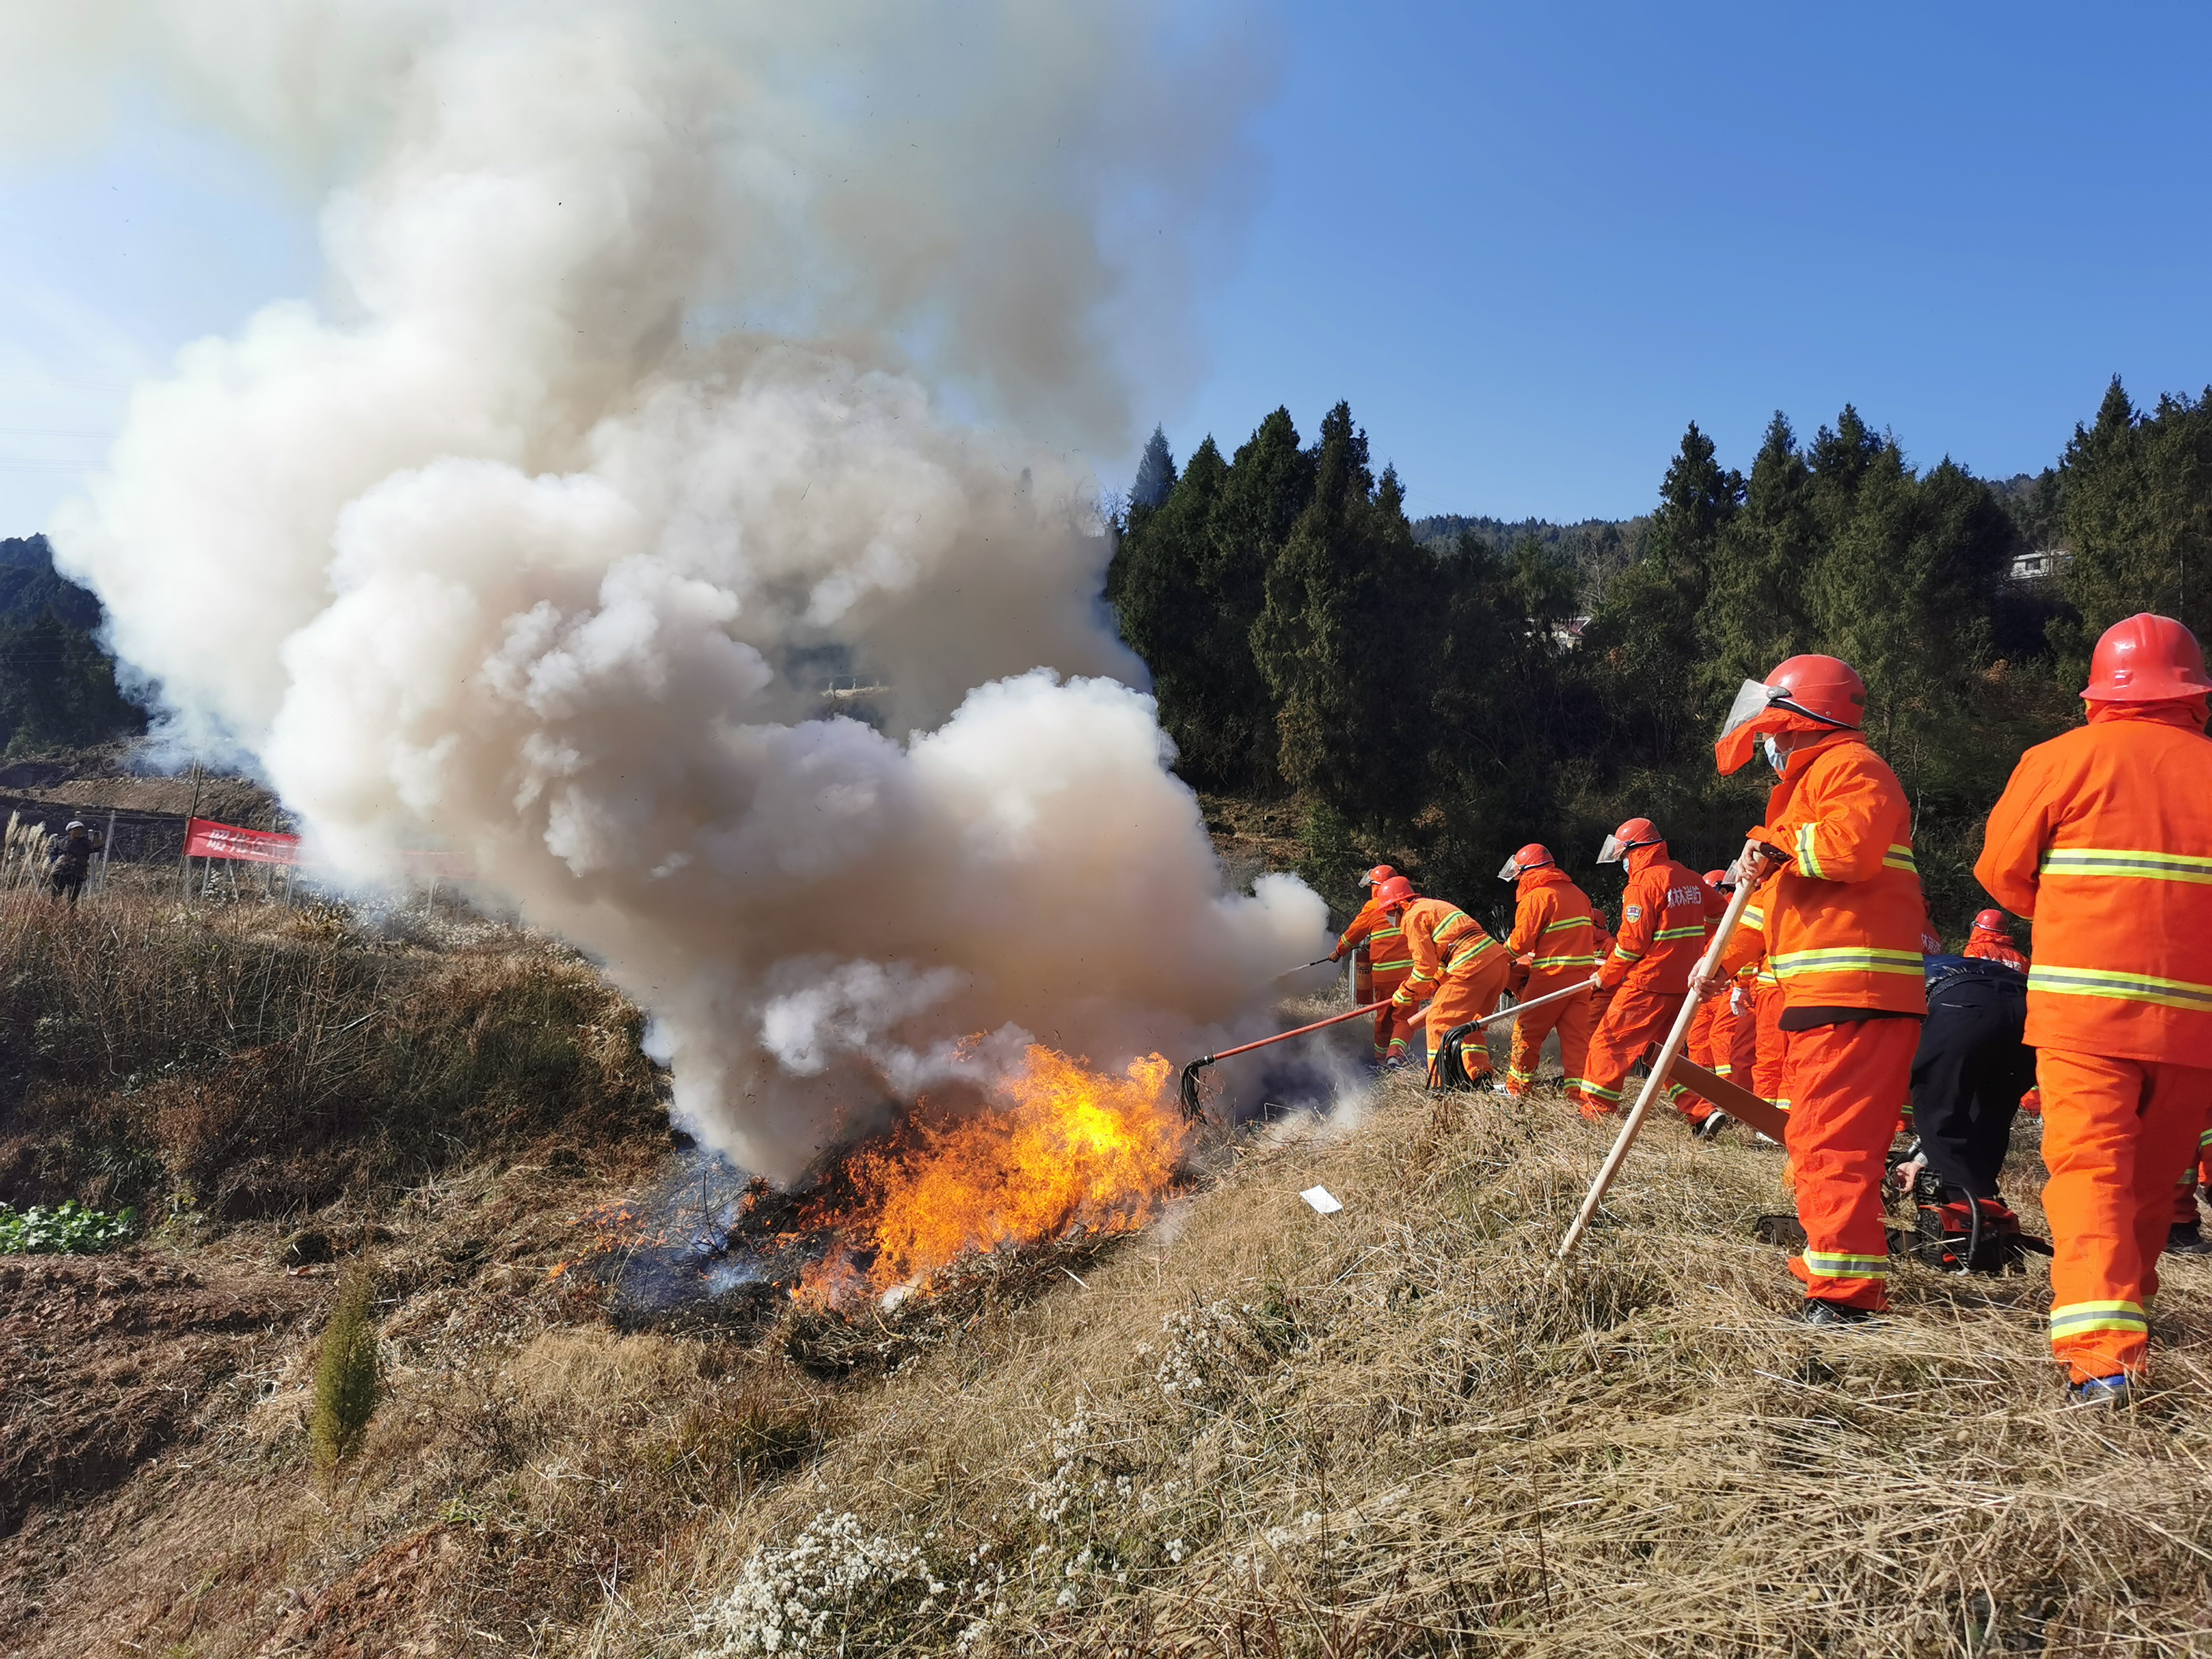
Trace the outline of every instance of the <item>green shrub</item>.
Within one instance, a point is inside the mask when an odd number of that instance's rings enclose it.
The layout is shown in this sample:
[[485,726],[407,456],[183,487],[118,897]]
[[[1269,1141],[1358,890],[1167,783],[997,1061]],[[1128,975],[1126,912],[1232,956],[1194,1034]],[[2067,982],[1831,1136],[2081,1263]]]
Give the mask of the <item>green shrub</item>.
[[342,1280],[318,1353],[309,1423],[311,1454],[317,1471],[329,1474],[359,1449],[380,1395],[376,1335],[373,1317],[374,1281],[366,1267],[356,1265]]
[[20,1211],[0,1202],[0,1253],[96,1253],[128,1240],[133,1233],[137,1213],[134,1208],[112,1213],[87,1207],[72,1200],[52,1208],[36,1206]]

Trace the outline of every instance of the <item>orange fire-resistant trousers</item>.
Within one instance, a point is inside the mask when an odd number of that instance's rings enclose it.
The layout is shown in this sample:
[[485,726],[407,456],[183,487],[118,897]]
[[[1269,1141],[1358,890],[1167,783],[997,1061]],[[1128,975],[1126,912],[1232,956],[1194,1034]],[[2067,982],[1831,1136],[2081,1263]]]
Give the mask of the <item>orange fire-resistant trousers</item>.
[[2043,1155],[2051,1176],[2042,1196],[2053,1241],[2051,1342],[2075,1382],[2144,1370],[2148,1358],[2145,1306],[2159,1286],[2155,1266],[2172,1213],[2176,1174],[2197,1156],[2199,1139],[2212,1112],[2212,1069],[2115,1059],[2046,1048],[2039,1053],[2037,1072],[2043,1103]]
[[[1508,981],[1513,958],[1503,950],[1495,950],[1469,969],[1445,974],[1431,1002],[1424,1030],[1427,1054],[1432,1057],[1437,1044],[1455,1027],[1494,1012]],[[1462,1065],[1471,1079],[1487,1075],[1492,1071],[1485,1031],[1470,1032],[1462,1049]]]
[[1415,1036],[1415,1028],[1407,1023],[1414,1010],[1397,1008],[1388,1001],[1409,975],[1410,969],[1397,969],[1378,975],[1369,970],[1369,989],[1359,998],[1363,1001],[1383,1000],[1385,1004],[1375,1015],[1373,1044],[1375,1060],[1379,1063],[1394,1057],[1405,1058]]
[[1784,1008],[1784,993],[1778,985],[1757,986],[1753,997],[1754,1045],[1753,1092],[1785,1110],[1790,1103],[1785,1074],[1784,1036],[1778,1024]]
[[1592,1119],[1619,1109],[1627,1073],[1647,1052],[1665,1040],[1686,997],[1683,993],[1653,993],[1630,982],[1618,988],[1591,1038],[1580,1095],[1582,1115]]
[[[1534,1079],[1544,1039],[1555,1030],[1559,1035],[1565,1085],[1571,1094],[1579,1087],[1583,1076],[1592,1028],[1591,995],[1585,993],[1516,1017],[1507,1081],[1508,1092],[1516,1097],[1525,1092]],[[1523,1001],[1532,1001],[1587,980],[1587,973],[1534,975],[1522,994]]]
[[[1715,1045],[1720,1019],[1726,1011],[1725,996],[1708,999],[1699,1004],[1685,1042],[1685,1052],[1692,1064],[1718,1073],[1724,1067]],[[1702,1121],[1715,1109],[1695,1092],[1685,1090],[1674,1097],[1674,1106],[1693,1122]]]
[[1723,1011],[1717,1019],[1712,1044],[1717,1062],[1712,1068],[1747,1088],[1754,1088],[1757,1047],[1755,1010],[1748,1006],[1739,1015],[1734,1009],[1729,994],[1717,999]]
[[1806,1285],[1808,1298],[1842,1303],[1874,1311],[1887,1308],[1887,1248],[1881,1185],[1900,1092],[1907,1089],[1923,1022],[1902,1018],[1859,1021],[1779,1033],[1784,1047],[1784,1087],[1790,1103],[1785,1143],[1795,1176],[1799,1218],[1808,1240],[1802,1255],[1790,1261],[1790,1271]]

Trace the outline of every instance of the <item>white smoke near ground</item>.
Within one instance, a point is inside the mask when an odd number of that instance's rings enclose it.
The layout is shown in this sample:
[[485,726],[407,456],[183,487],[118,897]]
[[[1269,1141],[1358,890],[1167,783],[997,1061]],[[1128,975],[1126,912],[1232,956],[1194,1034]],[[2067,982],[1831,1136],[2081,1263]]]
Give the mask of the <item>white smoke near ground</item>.
[[[532,922],[577,942],[647,1010],[684,1121],[747,1166],[785,1176],[878,1102],[1013,1064],[1030,1037],[1109,1068],[1147,1049],[1196,1043],[1264,1006],[1272,975],[1318,953],[1324,908],[1289,877],[1230,894],[1130,659],[1096,603],[1107,550],[1062,445],[1127,440],[1118,342],[1137,302],[1155,349],[1179,338],[1175,262],[1118,259],[1109,227],[1155,220],[1130,246],[1178,246],[1210,210],[1251,84],[1237,35],[1161,5],[629,3],[153,0],[88,6],[83,40],[329,185],[321,219],[331,294],[272,305],[137,392],[107,472],[53,526],[59,562],[100,592],[120,656],[155,687],[179,742],[242,746],[343,870],[392,877],[408,847],[453,848]],[[866,687],[876,724],[823,714],[830,676]]]

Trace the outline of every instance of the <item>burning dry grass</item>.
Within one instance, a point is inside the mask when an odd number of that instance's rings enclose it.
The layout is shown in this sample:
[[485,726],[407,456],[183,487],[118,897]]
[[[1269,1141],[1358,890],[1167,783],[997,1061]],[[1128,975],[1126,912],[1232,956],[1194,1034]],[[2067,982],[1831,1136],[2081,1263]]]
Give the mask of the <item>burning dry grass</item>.
[[[697,1638],[708,1651],[759,1651],[777,1599],[819,1612],[841,1549],[857,1577],[816,1640],[781,1619],[782,1651],[928,1650],[1153,1653],[2202,1651],[2212,1640],[2212,1495],[2200,1449],[2212,1412],[2212,1302],[2202,1265],[2176,1262],[2156,1317],[2163,1394],[2119,1419],[2069,1411],[2043,1350],[2043,1279],[1960,1281],[1901,1265],[1898,1317],[1881,1329],[1818,1335],[1784,1318],[1796,1298],[1779,1252],[1749,1237],[1753,1217],[1779,1202],[1776,1155],[1747,1146],[1697,1147],[1664,1122],[1630,1165],[1603,1227],[1571,1271],[1547,1278],[1544,1264],[1601,1150],[1599,1137],[1553,1107],[1523,1118],[1485,1096],[1436,1110],[1401,1089],[1355,1130],[1286,1129],[1245,1150],[1214,1189],[1042,1304],[977,1326],[890,1380],[807,1474],[739,1505],[678,1578],[635,1587],[632,1605],[660,1609],[659,1651],[683,1650],[675,1625],[726,1585],[740,1587]],[[1318,1178],[1347,1205],[1317,1218],[1295,1195]]]
[[816,1307],[845,1304],[858,1296],[911,1288],[967,1253],[995,1253],[1060,1238],[1074,1229],[1094,1234],[1123,1231],[1150,1218],[1156,1200],[1175,1178],[1188,1128],[1170,1088],[1172,1066],[1158,1054],[1133,1061],[1122,1077],[1103,1075],[1050,1048],[1031,1045],[1022,1072],[1000,1080],[994,1098],[975,1109],[939,1118],[920,1110],[890,1137],[854,1151],[843,1159],[836,1195],[807,1210],[805,1224],[837,1229],[840,1245],[802,1286],[803,1300]]

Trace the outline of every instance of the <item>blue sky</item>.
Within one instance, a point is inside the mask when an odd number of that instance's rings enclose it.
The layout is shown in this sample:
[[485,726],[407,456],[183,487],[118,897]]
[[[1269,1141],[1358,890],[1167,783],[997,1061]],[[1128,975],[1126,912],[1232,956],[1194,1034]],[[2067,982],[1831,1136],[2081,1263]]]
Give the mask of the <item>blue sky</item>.
[[[1278,92],[1255,120],[1257,196],[1196,300],[1204,354],[1188,384],[1144,388],[1139,407],[1164,422],[1179,459],[1209,429],[1231,447],[1280,402],[1307,433],[1341,396],[1407,480],[1412,509],[1571,518],[1644,511],[1686,421],[1698,420],[1741,465],[1777,407],[1808,434],[1849,399],[1923,464],[1946,454],[1996,477],[2047,465],[2118,371],[2140,399],[2212,382],[2212,241],[2200,83],[2212,56],[2212,8],[2186,7],[1325,4],[1291,0]],[[187,339],[234,327],[264,301],[316,290],[312,205],[214,141],[141,123],[94,153],[0,170],[0,535],[35,529],[113,431],[132,379],[158,371]],[[1098,458],[1107,483],[1126,483],[1130,456]]]

